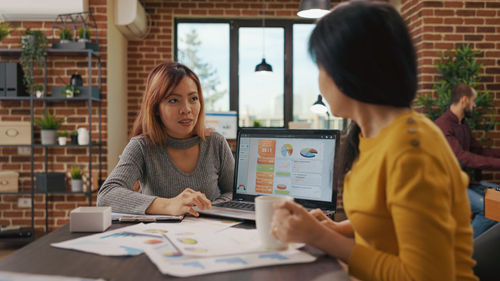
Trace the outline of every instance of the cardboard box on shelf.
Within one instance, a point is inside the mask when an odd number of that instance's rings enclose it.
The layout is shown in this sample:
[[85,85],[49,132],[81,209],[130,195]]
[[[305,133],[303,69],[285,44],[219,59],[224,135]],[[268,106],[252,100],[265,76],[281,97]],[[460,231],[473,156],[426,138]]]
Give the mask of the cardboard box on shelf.
[[18,192],[19,188],[18,187],[18,183],[19,175],[17,172],[11,171],[0,171],[0,192]]
[[0,145],[31,145],[31,126],[30,122],[26,122],[22,121],[18,122],[12,122],[2,121],[0,124]]

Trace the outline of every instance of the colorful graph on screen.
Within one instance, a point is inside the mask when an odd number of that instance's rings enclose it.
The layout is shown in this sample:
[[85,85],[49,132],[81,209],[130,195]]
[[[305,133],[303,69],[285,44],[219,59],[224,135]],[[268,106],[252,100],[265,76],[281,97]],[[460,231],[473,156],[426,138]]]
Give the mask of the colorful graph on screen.
[[315,149],[311,148],[305,148],[300,151],[300,155],[306,158],[314,158],[318,153],[319,152]]
[[291,144],[284,144],[281,148],[281,154],[283,157],[290,156],[291,156],[293,152],[293,148]]

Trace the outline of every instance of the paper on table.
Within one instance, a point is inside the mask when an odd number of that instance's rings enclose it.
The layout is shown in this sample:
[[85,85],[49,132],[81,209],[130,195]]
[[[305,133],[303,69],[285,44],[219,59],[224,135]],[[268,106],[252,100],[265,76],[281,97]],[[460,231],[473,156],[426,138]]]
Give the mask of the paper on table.
[[140,227],[135,228],[127,231],[138,234],[143,234],[152,235],[158,237],[163,237],[162,234],[170,232],[176,232],[180,233],[185,232],[198,232],[207,234],[224,230],[242,222],[209,219],[199,218],[187,217],[180,223],[171,224],[159,223],[152,223],[144,224]]
[[167,242],[163,239],[159,239],[151,235],[139,234],[134,233],[136,228],[141,228],[145,225],[141,223],[141,224],[134,225],[105,232],[82,237],[57,243],[52,243],[51,246],[67,249],[71,249],[86,252],[109,256],[133,256],[143,253],[147,245],[161,244]]
[[183,255],[176,250],[172,245],[166,243],[161,245],[147,247],[145,251],[150,260],[156,265],[161,273],[179,277],[185,277],[211,273],[237,270],[251,268],[282,264],[307,263],[316,260],[316,257],[309,254],[293,248],[279,252],[266,252],[224,256],[204,257],[196,257]]
[[255,229],[250,230],[246,229],[230,228],[214,233],[208,233],[201,231],[171,231],[166,234],[172,244],[173,243],[184,255],[201,256],[216,256],[255,252],[263,252],[267,250],[261,247],[257,232]]
[[66,241],[50,244],[55,247],[75,250],[109,256],[132,256],[140,254],[144,252],[144,248],[150,245],[154,245],[168,242],[163,238],[162,233],[166,233],[170,231],[184,232],[193,231],[198,231],[202,233],[209,233],[218,231],[240,223],[231,221],[191,218],[179,223],[153,223],[147,224],[141,223],[97,234],[90,235]]

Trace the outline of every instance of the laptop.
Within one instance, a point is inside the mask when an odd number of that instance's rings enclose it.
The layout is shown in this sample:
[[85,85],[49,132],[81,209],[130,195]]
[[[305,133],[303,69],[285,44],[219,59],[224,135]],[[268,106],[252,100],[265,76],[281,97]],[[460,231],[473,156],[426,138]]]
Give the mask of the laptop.
[[215,204],[208,210],[202,210],[195,208],[200,214],[248,220],[255,220],[254,205],[255,196],[266,195],[287,195],[293,197],[295,201],[308,209],[320,208],[328,215],[333,215],[336,209],[337,189],[334,171],[340,136],[340,130],[304,130],[282,129],[252,128],[241,128],[238,134],[232,201]]

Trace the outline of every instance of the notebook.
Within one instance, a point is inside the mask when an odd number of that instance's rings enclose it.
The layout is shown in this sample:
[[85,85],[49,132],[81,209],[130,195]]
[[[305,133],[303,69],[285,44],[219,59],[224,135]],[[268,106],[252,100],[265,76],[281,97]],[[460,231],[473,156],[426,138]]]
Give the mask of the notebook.
[[338,149],[340,134],[339,130],[300,130],[256,128],[242,128],[238,133],[235,171],[233,189],[233,200],[213,205],[210,210],[195,209],[202,214],[249,220],[255,220],[254,207],[254,197],[262,195],[287,195],[293,197],[300,204],[309,209],[319,208],[329,215],[335,213],[337,192],[336,183],[336,177],[334,173],[336,153]]

